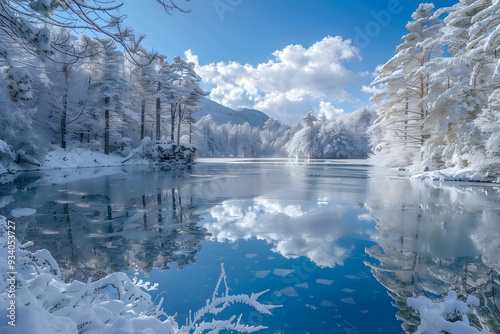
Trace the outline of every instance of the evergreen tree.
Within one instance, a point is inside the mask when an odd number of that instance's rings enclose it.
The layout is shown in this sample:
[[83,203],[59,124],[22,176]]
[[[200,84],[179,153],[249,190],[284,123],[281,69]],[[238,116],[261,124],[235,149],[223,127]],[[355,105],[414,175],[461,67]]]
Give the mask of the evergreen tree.
[[424,131],[424,123],[428,111],[422,100],[428,95],[429,75],[425,65],[432,59],[441,55],[443,46],[439,43],[443,21],[439,18],[440,12],[435,13],[433,4],[421,4],[412,15],[413,21],[409,22],[406,27],[409,33],[403,37],[403,43],[397,47],[397,54],[382,67],[379,75],[371,85],[384,85],[382,91],[374,95],[372,99],[381,107],[382,113],[370,131],[375,149],[375,159],[381,155],[385,165],[410,165],[419,163],[427,134]]

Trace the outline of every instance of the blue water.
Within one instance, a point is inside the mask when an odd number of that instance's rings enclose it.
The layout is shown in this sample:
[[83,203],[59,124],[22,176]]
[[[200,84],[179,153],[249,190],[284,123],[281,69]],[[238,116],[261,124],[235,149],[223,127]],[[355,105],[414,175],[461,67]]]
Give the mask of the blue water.
[[[220,263],[223,262],[228,276],[228,284],[234,293],[249,293],[271,289],[268,293],[261,297],[261,301],[284,306],[273,311],[273,316],[263,316],[244,307],[236,307],[232,309],[235,314],[244,313],[243,322],[252,325],[264,325],[269,327],[268,333],[403,333],[400,322],[395,317],[396,309],[391,304],[391,300],[384,288],[371,274],[362,261],[368,258],[363,249],[373,243],[360,240],[345,238],[340,243],[353,248],[352,257],[346,260],[343,266],[332,268],[320,268],[306,258],[287,259],[269,250],[269,245],[262,241],[254,240],[240,241],[234,244],[224,243],[204,242],[196,265],[184,269],[164,272],[153,270],[148,280],[160,283],[160,289],[153,296],[159,295],[165,298],[165,311],[169,314],[178,313],[177,319],[187,318],[189,310],[195,310],[204,305],[206,298],[210,296],[220,272]],[[283,277],[272,272],[276,269],[287,269],[295,272]],[[265,278],[257,278],[256,274],[269,272]]]
[[13,209],[23,207],[36,209],[36,215],[16,218],[19,241],[35,241],[34,249],[47,248],[60,264],[65,280],[98,278],[115,271],[126,271],[132,278],[136,269],[140,278],[158,284],[158,290],[150,292],[157,302],[163,297],[163,310],[183,325],[190,312],[203,307],[212,294],[223,264],[231,294],[247,294],[268,290],[259,301],[282,306],[273,310],[273,316],[262,315],[246,306],[234,305],[219,316],[225,319],[234,314],[243,314],[241,323],[268,326],[262,333],[414,333],[419,318],[406,304],[406,297],[421,295],[441,297],[450,289],[478,294],[484,304],[472,321],[476,324],[488,324],[494,330],[499,320],[497,294],[500,257],[500,189],[494,184],[432,183],[410,179],[406,173],[374,168],[362,161],[226,160],[200,160],[192,169],[176,171],[140,167],[49,171],[21,174],[13,181],[0,187],[0,215],[10,217]]

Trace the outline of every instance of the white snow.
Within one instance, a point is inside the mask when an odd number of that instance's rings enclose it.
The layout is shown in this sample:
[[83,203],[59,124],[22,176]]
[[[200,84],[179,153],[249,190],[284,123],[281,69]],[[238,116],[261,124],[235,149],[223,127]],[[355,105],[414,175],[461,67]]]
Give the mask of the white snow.
[[500,176],[491,176],[487,171],[483,171],[477,168],[459,168],[455,167],[441,170],[432,171],[416,173],[411,177],[413,178],[422,180],[439,181],[453,181],[476,182],[487,182],[500,183]]
[[[43,164],[43,168],[52,169],[72,168],[91,167],[98,167],[121,166],[124,159],[123,156],[115,155],[114,154],[106,155],[101,152],[97,152],[82,148],[74,148],[66,150],[59,147],[53,147],[53,150],[46,154]],[[150,164],[147,160],[139,158],[135,158],[126,163],[131,164]]]
[[479,299],[474,296],[469,296],[465,302],[458,300],[456,292],[452,290],[448,294],[441,302],[432,302],[429,298],[422,296],[415,298],[407,298],[408,305],[418,311],[421,319],[421,323],[418,328],[416,334],[437,334],[441,333],[466,334],[494,334],[486,330],[481,331],[471,326],[467,315],[473,307],[479,306]]

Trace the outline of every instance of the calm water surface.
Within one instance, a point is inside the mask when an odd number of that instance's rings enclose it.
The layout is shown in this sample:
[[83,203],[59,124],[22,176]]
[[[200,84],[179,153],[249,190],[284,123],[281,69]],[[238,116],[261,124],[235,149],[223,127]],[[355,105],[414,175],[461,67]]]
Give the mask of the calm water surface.
[[[155,299],[165,298],[164,309],[169,315],[177,312],[177,320],[182,324],[190,311],[199,309],[212,294],[223,264],[228,276],[228,283],[233,294],[270,290],[259,300],[282,305],[270,316],[263,316],[242,307],[233,308],[232,313],[244,313],[243,321],[248,324],[269,326],[263,333],[412,333],[418,324],[417,316],[406,305],[407,296],[424,295],[438,298],[452,288],[461,294],[473,294],[481,298],[482,306],[471,321],[486,324],[493,333],[499,329],[500,217],[500,187],[491,184],[431,183],[409,179],[405,173],[374,168],[361,161],[318,160],[303,162],[284,160],[216,160],[201,160],[190,170],[174,171],[140,167],[49,171],[20,174],[11,182],[0,186],[0,214],[16,220],[19,240],[35,240],[34,249],[47,248],[57,260],[66,280],[98,279],[116,271],[123,271],[160,285],[152,294]],[[36,208],[36,215],[14,218],[11,213],[14,208]]]

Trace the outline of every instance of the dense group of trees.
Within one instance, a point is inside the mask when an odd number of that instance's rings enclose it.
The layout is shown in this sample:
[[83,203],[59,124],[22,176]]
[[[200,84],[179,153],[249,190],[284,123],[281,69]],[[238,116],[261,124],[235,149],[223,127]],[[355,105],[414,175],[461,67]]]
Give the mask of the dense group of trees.
[[376,117],[376,113],[367,109],[362,109],[335,119],[329,119],[323,114],[318,118],[310,112],[305,115],[302,121],[290,127],[272,118],[268,119],[263,128],[251,127],[247,122],[242,125],[227,123],[218,126],[210,116],[204,117],[195,124],[194,142],[198,150],[198,155],[208,157],[219,157],[223,156],[246,157],[279,156],[297,158],[366,158],[371,150],[366,131]]
[[[194,71],[194,65],[177,56],[169,63],[162,54],[150,52],[140,45],[143,36],[137,37],[129,30],[122,27],[122,16],[117,16],[119,4],[94,0],[94,2],[69,1],[1,1],[0,20],[0,96],[3,106],[0,112],[1,125],[0,158],[5,162],[13,161],[40,164],[45,152],[54,144],[66,149],[76,145],[111,153],[128,154],[146,135],[156,140],[169,139],[179,143],[182,125],[193,121],[191,113],[196,111],[196,99],[207,94],[199,86],[201,79]],[[72,32],[74,27],[90,29],[98,33],[92,37]],[[175,4],[159,1],[168,12],[177,8]]]
[[[169,63],[164,55],[148,51],[141,46],[143,38],[124,26],[119,2],[98,0],[88,1],[0,1],[0,98],[3,103],[0,113],[0,160],[5,164],[23,161],[38,165],[51,145],[58,145],[64,149],[78,145],[105,152],[126,155],[146,136],[156,140],[168,140],[179,145],[182,140],[196,143],[201,156],[280,156],[322,158],[365,158],[374,146],[373,161],[382,165],[431,169],[476,167],[486,173],[499,174],[498,160],[500,155],[500,57],[499,2],[491,0],[462,0],[453,6],[436,10],[433,4],[421,4],[413,14],[395,56],[384,65],[372,85],[378,88],[372,99],[381,112],[372,125],[373,113],[364,110],[334,121],[309,113],[295,126],[289,127],[270,119],[262,130],[248,125],[216,124],[208,116],[196,124],[192,114],[198,109],[197,99],[206,94],[200,87],[201,78],[196,74],[193,64],[175,56]],[[172,1],[156,0],[167,12],[185,10]],[[97,32],[93,37],[75,33],[83,30]]]
[[383,66],[373,85],[381,89],[373,96],[373,101],[379,105],[381,114],[369,131],[375,148],[374,160],[386,166],[411,166],[424,169],[432,169],[477,167],[491,173],[499,173],[498,162],[500,155],[500,32],[498,28],[500,21],[500,5],[498,1],[486,0],[462,0],[453,6],[436,10],[432,4],[421,4],[412,16],[412,21],[407,24],[408,34],[402,37],[403,42],[398,46],[396,55]]

